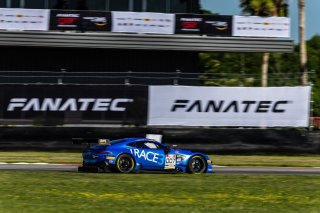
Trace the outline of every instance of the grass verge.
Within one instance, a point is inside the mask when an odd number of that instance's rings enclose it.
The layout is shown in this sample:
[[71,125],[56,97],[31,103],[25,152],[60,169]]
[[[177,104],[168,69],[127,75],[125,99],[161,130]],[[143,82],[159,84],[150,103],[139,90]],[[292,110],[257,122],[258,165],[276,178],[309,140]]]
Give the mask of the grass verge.
[[[232,166],[283,166],[290,167],[288,166],[297,167],[320,167],[320,156],[316,155],[310,156],[280,156],[258,155],[210,155],[215,165]],[[35,162],[58,163],[82,163],[82,158],[81,153],[71,153],[49,152],[0,152],[0,162],[7,162],[9,163],[20,162],[37,163]]]
[[0,211],[6,213],[13,213],[20,212],[29,213],[84,212],[90,213],[105,212],[216,212],[228,213],[257,212],[261,213],[280,212],[320,212],[320,180],[318,176],[271,175],[192,175],[178,174],[174,175],[168,174],[134,174],[130,175],[112,174],[61,173],[48,172],[1,172],[0,176],[1,188]]

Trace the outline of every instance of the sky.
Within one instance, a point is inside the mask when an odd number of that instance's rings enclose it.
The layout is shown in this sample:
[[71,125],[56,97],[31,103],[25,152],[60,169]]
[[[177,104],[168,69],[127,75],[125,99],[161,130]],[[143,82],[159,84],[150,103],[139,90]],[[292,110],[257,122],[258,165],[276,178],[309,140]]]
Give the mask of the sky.
[[[320,11],[319,13],[320,5],[320,0],[305,0],[306,4],[306,39],[308,40],[314,36],[314,35],[319,34],[320,36],[320,26],[319,22],[320,18]],[[241,9],[239,6],[239,0],[201,0],[201,6],[205,9],[212,11],[214,13],[218,13],[221,15],[242,15]],[[289,12],[291,23],[291,37],[297,44],[299,39],[298,29],[299,31],[298,12],[298,0],[288,0],[289,4]]]

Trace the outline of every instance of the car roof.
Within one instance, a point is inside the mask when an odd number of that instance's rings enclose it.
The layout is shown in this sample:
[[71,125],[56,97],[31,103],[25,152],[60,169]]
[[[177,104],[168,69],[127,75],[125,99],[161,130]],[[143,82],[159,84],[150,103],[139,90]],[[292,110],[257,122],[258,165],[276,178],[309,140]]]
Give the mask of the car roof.
[[123,143],[127,144],[125,143],[127,143],[139,141],[144,140],[146,140],[159,143],[159,142],[156,141],[151,139],[145,138],[122,138],[124,139],[119,139],[110,141],[110,144],[113,145]]

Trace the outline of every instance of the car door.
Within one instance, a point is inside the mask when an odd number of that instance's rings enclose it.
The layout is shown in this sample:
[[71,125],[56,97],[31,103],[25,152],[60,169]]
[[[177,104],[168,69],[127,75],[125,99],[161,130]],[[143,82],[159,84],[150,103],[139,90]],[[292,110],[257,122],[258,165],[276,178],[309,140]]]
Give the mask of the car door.
[[161,170],[164,168],[165,162],[165,154],[164,147],[159,144],[152,141],[144,140],[146,141],[142,141],[136,142],[135,141],[134,148],[130,149],[131,154],[134,155],[134,156],[141,165],[143,169],[154,170]]

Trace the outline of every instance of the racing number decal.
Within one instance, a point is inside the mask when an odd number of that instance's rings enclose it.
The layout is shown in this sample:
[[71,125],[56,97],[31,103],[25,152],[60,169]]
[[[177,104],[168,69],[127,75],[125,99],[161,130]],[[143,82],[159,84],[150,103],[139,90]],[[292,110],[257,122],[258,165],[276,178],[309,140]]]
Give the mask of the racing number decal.
[[168,154],[167,156],[166,154],[165,163],[165,168],[163,169],[175,169],[176,163],[176,155],[172,154]]

